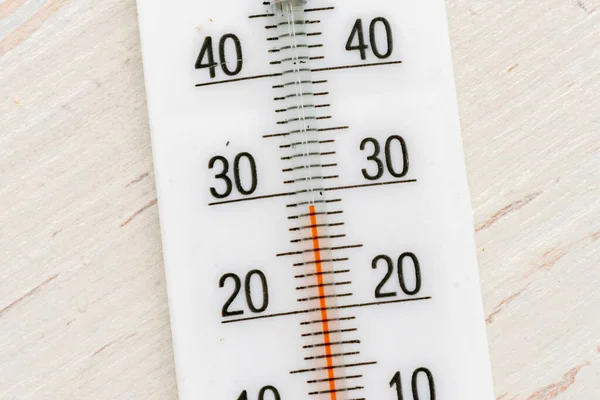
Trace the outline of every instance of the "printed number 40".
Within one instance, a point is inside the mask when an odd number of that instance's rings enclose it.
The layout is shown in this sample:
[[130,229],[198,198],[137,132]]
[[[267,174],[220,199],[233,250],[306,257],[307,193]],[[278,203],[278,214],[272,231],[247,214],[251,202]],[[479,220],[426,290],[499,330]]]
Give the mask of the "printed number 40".
[[[369,40],[373,54],[380,59],[387,59],[393,54],[393,39],[391,26],[388,20],[382,17],[379,17],[372,20],[369,27]],[[366,50],[370,47],[365,42],[363,23],[362,19],[358,19],[355,23],[348,39],[346,46],[346,51],[359,51],[362,60],[367,60],[367,54]],[[383,45],[377,43],[376,33],[379,25],[382,25],[385,31],[387,44],[385,52],[382,52]]]
[[[222,71],[228,76],[234,76],[240,73],[243,67],[243,58],[241,41],[239,39],[236,35],[230,33],[221,37],[219,41],[219,62],[216,63],[213,46],[213,40],[211,36],[206,37],[204,41],[195,64],[195,69],[201,69],[208,68],[211,78],[216,78],[216,67],[220,66]],[[226,49],[229,42],[233,43],[236,55],[236,60],[226,60]],[[234,64],[236,68],[230,69],[229,64]]]

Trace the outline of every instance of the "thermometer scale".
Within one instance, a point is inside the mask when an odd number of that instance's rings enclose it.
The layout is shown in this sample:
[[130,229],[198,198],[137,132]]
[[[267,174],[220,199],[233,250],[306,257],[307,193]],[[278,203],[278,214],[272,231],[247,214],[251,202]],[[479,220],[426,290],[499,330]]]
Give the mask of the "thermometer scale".
[[138,4],[179,393],[180,399],[261,400],[375,400],[494,399],[493,394],[475,252],[473,228],[456,106],[444,5],[442,0],[413,1],[255,0],[181,0],[166,2],[138,0]]

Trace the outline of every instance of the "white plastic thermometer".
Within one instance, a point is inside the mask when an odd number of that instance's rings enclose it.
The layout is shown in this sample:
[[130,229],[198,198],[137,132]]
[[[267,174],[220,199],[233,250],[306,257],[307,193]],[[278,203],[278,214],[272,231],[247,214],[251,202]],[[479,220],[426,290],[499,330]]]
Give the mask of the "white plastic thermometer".
[[138,0],[140,22],[180,399],[189,400],[492,400],[493,394],[475,252],[472,215],[467,188],[443,0],[170,0]]

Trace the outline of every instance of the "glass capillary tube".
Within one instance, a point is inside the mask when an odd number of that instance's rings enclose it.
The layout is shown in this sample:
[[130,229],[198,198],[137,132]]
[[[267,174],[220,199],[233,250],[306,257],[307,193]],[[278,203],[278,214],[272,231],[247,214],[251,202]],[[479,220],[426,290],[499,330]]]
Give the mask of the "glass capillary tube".
[[321,152],[321,144],[329,141],[322,141],[318,127],[317,107],[325,110],[327,105],[317,105],[313,85],[306,18],[303,0],[276,0],[272,3],[277,22],[277,46],[274,52],[277,56],[276,64],[281,66],[282,79],[278,98],[283,100],[283,107],[278,107],[282,119],[278,123],[283,129],[285,141],[283,146],[286,171],[294,179],[287,181],[293,185],[295,194],[293,204],[288,205],[293,213],[294,228],[298,249],[303,256],[303,262],[295,264],[295,271],[306,280],[302,284],[311,290],[306,292],[307,301],[303,303],[311,312],[306,316],[310,320],[320,322],[318,326],[307,332],[310,345],[317,336],[321,342],[317,346],[309,345],[304,360],[311,360],[309,368],[312,395],[319,393],[313,400],[347,400],[348,396],[340,382],[346,374],[344,367],[344,346],[333,341],[340,337],[329,332],[340,332],[340,313],[336,308],[336,277],[333,262],[330,228],[339,230],[342,223],[332,223],[327,208],[325,181],[333,176],[326,177],[324,172],[337,164],[329,160],[336,153],[332,151]]
[[304,193],[302,202],[318,203],[323,201],[323,186],[320,149],[318,137],[315,101],[309,62],[309,48],[307,42],[306,22],[304,12],[305,0],[275,0],[272,5],[278,18],[279,27],[278,32],[280,61],[283,78],[286,112],[282,113],[286,118],[284,126],[288,132],[290,155],[292,163],[294,182],[301,185],[295,185],[298,193]]

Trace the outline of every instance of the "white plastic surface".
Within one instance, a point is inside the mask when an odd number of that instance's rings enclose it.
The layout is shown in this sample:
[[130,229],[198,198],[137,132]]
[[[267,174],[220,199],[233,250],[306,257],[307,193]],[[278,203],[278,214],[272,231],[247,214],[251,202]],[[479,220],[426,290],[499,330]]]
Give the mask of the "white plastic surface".
[[[310,0],[300,14],[307,34],[288,37],[280,16],[261,0],[174,0],[170,1],[138,0],[141,35],[180,399],[255,400],[346,399],[399,400],[398,384],[390,385],[399,372],[403,399],[493,400],[493,395],[474,245],[472,216],[466,180],[443,0],[404,1]],[[220,65],[219,40],[230,33],[240,40],[243,63],[239,74],[227,76]],[[369,38],[370,23],[379,17],[389,20],[394,48],[388,58],[377,57]],[[239,154],[251,155],[256,164],[256,189],[246,196],[235,187],[234,164]],[[216,65],[213,79],[208,68],[194,68],[207,36],[212,37]],[[366,60],[357,50],[348,51],[345,46],[359,17],[364,30]],[[238,158],[240,185],[247,193],[253,184],[247,155]],[[210,192],[226,193],[225,181],[214,177],[222,170],[222,161],[209,162],[218,156],[228,160],[231,195],[217,199]],[[232,72],[238,64],[232,38],[225,45],[226,70]],[[240,278],[241,288],[228,310],[244,313],[223,317],[224,305],[235,290],[233,274]],[[386,52],[386,36],[382,23],[376,23],[375,38],[379,54]],[[374,140],[381,144],[382,177],[366,179],[380,174],[376,162],[367,160],[373,153]],[[287,72],[286,65],[305,58],[308,71]],[[397,139],[390,140],[390,166],[386,164],[385,145],[390,137],[401,137],[407,147],[404,154]],[[394,269],[376,298],[376,289],[387,273],[387,256]],[[308,45],[286,59],[286,47],[300,43]],[[418,260],[421,286],[416,290],[416,269],[408,253]],[[267,281],[268,305],[264,300],[260,275]],[[404,274],[400,277],[396,263],[401,256]],[[405,176],[401,176],[404,156],[409,160]],[[294,92],[302,94],[300,102],[292,102]],[[243,286],[249,275],[249,290]]]

